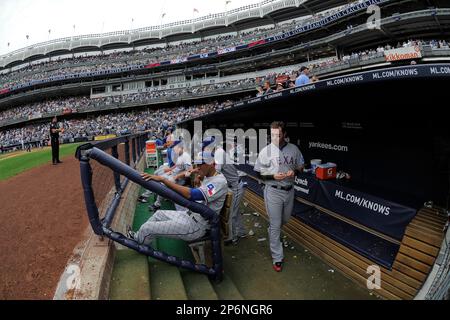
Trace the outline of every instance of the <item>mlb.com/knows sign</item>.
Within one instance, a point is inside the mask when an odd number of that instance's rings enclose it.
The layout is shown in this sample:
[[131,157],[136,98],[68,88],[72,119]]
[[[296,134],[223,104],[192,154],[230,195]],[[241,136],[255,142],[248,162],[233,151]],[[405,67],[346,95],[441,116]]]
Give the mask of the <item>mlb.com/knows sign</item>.
[[417,46],[407,46],[409,47],[404,47],[396,49],[388,50],[384,51],[385,58],[388,62],[404,60],[421,58],[422,54],[420,48]]

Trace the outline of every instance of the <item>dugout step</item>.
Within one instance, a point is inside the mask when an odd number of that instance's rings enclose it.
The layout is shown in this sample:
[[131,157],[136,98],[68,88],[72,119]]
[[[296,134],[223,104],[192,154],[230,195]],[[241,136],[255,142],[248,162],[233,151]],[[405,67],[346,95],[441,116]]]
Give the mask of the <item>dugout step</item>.
[[391,242],[353,226],[316,209],[312,209],[296,215],[299,220],[330,238],[342,244],[379,265],[392,269],[395,259],[399,250],[400,245]]
[[116,254],[113,271],[110,284],[110,289],[109,300],[151,300],[149,271],[149,267],[147,258],[133,250],[123,249],[125,250],[116,250]]
[[167,263],[148,258],[149,263],[150,275],[150,286],[153,300],[187,300],[188,298],[184,284],[181,276],[180,271],[177,267],[169,265]]
[[191,271],[183,270],[182,273],[182,277],[188,298],[190,300],[218,300],[218,296],[207,276],[203,274],[197,273]]
[[212,285],[220,301],[221,300],[244,300],[244,298],[237,288],[233,281],[225,272],[222,281],[219,283],[212,282]]

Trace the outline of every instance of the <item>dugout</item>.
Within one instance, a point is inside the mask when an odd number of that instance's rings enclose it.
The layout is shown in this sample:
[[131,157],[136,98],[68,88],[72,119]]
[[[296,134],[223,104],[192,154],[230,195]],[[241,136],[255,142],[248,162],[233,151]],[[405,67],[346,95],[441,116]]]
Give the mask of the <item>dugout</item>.
[[[448,218],[443,210],[448,209],[450,176],[450,131],[442,108],[447,98],[446,84],[450,75],[448,65],[424,65],[383,69],[330,79],[306,86],[240,102],[231,108],[179,124],[192,131],[195,120],[203,120],[203,128],[231,129],[268,128],[272,121],[281,120],[287,123],[290,141],[299,145],[307,163],[316,158],[337,164],[338,169],[351,174],[351,181],[319,182],[307,176],[299,176],[310,192],[307,196],[296,190],[295,217],[284,229],[287,234],[351,278],[365,286],[367,266],[379,265],[385,282],[380,294],[389,299],[412,299],[424,282],[439,252],[444,234],[443,229]],[[344,205],[332,199],[339,189],[390,207],[390,214],[381,215],[361,207]],[[265,213],[261,184],[251,166],[243,164],[239,168],[247,173],[246,199],[255,210]],[[423,206],[426,201],[433,201],[435,207],[431,209]]]
[[[383,192],[421,203],[431,200],[443,207],[448,207],[450,175],[450,133],[448,120],[444,115],[443,107],[448,99],[447,83],[443,78],[430,75],[426,77],[393,77],[378,81],[362,81],[340,85],[331,85],[331,81],[339,83],[336,79],[343,79],[351,77],[342,77],[324,81],[312,89],[294,93],[286,90],[277,97],[259,101],[249,100],[245,104],[182,123],[181,126],[193,130],[193,120],[203,121],[203,128],[232,129],[267,128],[273,120],[283,120],[287,124],[290,141],[298,145],[307,161],[317,158],[337,163],[338,169],[350,173],[353,182],[374,192]],[[432,67],[422,66],[412,68],[423,71]],[[377,74],[377,72],[365,72],[363,76]],[[409,66],[395,69],[411,69]]]

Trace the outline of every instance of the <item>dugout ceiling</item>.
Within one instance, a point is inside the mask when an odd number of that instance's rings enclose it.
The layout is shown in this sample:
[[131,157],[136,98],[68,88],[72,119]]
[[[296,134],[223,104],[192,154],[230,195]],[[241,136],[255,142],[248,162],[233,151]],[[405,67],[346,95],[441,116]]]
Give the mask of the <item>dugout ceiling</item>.
[[[307,162],[315,158],[319,158],[326,162],[336,162],[339,170],[344,170],[352,175],[352,182],[385,198],[416,206],[425,201],[432,200],[444,206],[448,201],[450,177],[450,132],[447,118],[442,110],[448,100],[447,80],[430,78],[426,79],[393,80],[374,83],[362,83],[335,88],[326,88],[303,92],[297,95],[289,95],[252,104],[239,108],[227,110],[201,118],[204,127],[218,128],[222,130],[229,128],[257,129],[267,128],[273,120],[284,120],[288,125],[288,131],[291,141],[299,145]],[[191,130],[193,121],[182,124]]]

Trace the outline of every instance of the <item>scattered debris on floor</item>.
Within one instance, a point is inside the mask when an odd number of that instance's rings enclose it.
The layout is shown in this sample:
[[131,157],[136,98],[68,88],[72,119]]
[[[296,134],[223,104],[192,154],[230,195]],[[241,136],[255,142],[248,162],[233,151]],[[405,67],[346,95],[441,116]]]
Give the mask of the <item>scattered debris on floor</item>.
[[260,242],[268,240],[265,238],[259,238],[257,241]]

